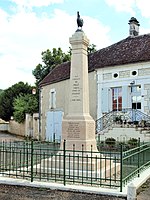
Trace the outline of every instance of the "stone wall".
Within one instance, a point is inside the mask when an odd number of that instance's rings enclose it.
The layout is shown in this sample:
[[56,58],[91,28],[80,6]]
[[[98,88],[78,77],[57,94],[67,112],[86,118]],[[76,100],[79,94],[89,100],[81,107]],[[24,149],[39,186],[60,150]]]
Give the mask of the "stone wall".
[[26,119],[24,123],[19,123],[14,120],[10,120],[8,127],[8,132],[9,132],[16,135],[24,137],[32,137],[34,139],[39,139],[39,117],[38,113],[34,113],[36,114],[32,114],[34,115],[32,116],[28,114],[26,114]]
[[33,116],[33,135],[34,139],[39,139],[39,114],[38,113],[34,113]]
[[13,134],[20,136],[25,136],[25,123],[21,123],[21,124],[13,120],[10,120],[9,125],[8,131]]
[[0,131],[8,131],[8,129],[9,123],[0,123]]

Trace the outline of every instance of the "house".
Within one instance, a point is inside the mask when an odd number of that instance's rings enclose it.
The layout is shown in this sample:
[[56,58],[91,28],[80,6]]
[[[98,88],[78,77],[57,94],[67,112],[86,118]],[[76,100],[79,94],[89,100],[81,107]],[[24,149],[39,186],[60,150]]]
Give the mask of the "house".
[[[136,18],[132,17],[129,21],[129,36],[122,40],[105,48],[99,50],[93,53],[88,56],[89,83],[90,109],[90,115],[96,120],[113,111],[121,111],[125,109],[134,109],[147,116],[150,115],[150,34],[139,35],[139,23]],[[63,115],[66,115],[68,111],[68,92],[70,73],[70,61],[59,65],[44,78],[40,84],[40,117],[41,137],[42,139],[51,140],[60,139],[61,135],[61,124]]]

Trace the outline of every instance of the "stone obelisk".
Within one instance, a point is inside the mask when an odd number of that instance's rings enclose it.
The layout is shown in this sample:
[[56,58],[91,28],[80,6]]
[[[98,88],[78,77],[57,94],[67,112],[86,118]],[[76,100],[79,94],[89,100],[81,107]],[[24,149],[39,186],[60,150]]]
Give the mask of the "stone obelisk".
[[69,94],[68,113],[64,118],[62,124],[62,143],[65,139],[66,141],[66,149],[73,149],[73,144],[75,147],[75,149],[80,150],[82,149],[87,150],[91,150],[91,145],[93,151],[97,151],[97,149],[95,137],[95,122],[89,113],[89,94],[88,71],[88,64],[87,49],[89,42],[89,41],[85,34],[82,30],[82,26],[77,21],[78,25],[79,28],[77,30],[70,39],[70,43],[72,47],[71,67],[70,78],[70,87],[68,88]]
[[[62,122],[62,138],[60,150],[68,150],[66,151],[59,151],[55,156],[42,160],[42,164],[39,166],[45,166],[42,169],[46,167],[53,175],[52,170],[55,174],[57,171],[64,176],[71,179],[79,177],[83,180],[87,179],[89,177],[94,179],[95,176],[101,178],[113,176],[114,172],[120,168],[111,159],[105,160],[106,158],[102,160],[102,155],[98,152],[96,143],[95,134],[95,123],[93,119],[89,113],[89,95],[88,72],[88,66],[87,49],[89,42],[86,36],[82,30],[78,28],[77,30],[70,39],[70,43],[72,47],[71,67],[70,82],[70,86],[68,89],[69,97],[68,110],[68,114],[64,118]],[[60,164],[65,162],[65,165]],[[66,141],[64,144],[64,139]]]

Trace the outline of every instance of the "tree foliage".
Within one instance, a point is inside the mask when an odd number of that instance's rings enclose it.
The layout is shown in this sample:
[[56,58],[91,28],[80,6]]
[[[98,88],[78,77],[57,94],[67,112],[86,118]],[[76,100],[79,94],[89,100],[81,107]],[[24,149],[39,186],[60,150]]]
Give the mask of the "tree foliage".
[[105,141],[106,144],[110,146],[114,146],[116,143],[116,142],[115,138],[114,138],[110,137],[112,138],[107,138]]
[[27,113],[32,114],[38,111],[38,102],[36,96],[31,94],[25,94],[27,95],[22,96],[24,95],[19,96],[15,99],[13,103],[14,111],[13,115],[16,122],[17,121],[18,123],[22,123],[25,119],[25,114]]
[[88,51],[88,54],[93,53],[97,51],[96,49],[96,45],[94,44],[89,44],[87,51]]
[[3,91],[4,90],[0,89],[0,96],[1,94]]
[[29,83],[18,82],[2,92],[0,95],[0,118],[5,119],[3,120],[9,121],[11,117],[12,116],[13,116],[14,109],[13,104],[14,99],[21,95],[28,94],[32,94],[32,88],[34,88],[27,84]]
[[139,141],[135,138],[131,138],[128,142],[129,145],[133,146],[137,146],[138,142]]
[[37,86],[49,72],[57,65],[70,60],[70,55],[68,52],[67,54],[63,52],[61,48],[55,49],[57,48],[53,48],[51,52],[48,48],[47,50],[42,52],[41,54],[42,56],[42,60],[43,64],[38,64],[34,70],[32,72],[36,79],[36,84]]

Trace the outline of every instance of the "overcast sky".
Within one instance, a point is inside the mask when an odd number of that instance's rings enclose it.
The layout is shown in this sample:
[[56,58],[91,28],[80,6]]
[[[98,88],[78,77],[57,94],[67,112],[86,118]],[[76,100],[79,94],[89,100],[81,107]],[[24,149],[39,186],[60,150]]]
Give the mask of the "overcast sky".
[[84,21],[83,29],[85,33],[90,40],[90,43],[96,45],[98,49],[105,47],[125,38],[128,37],[129,33],[128,21],[134,15],[140,23],[140,34],[149,33],[150,31],[150,0],[0,0],[0,89],[5,89],[20,81],[27,82],[33,86],[35,81],[31,71],[36,67],[37,64],[41,63],[41,52],[48,49],[61,47],[64,52],[69,51],[69,39],[76,30],[77,29],[76,18],[76,12],[80,10],[80,14]]

